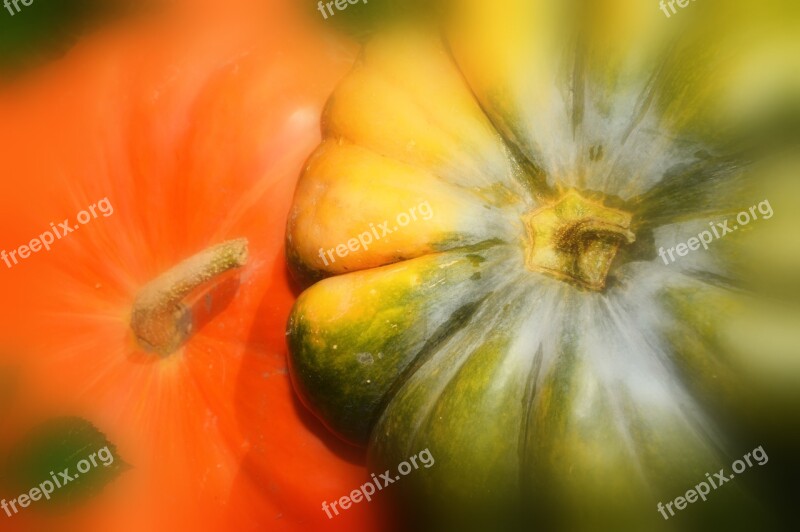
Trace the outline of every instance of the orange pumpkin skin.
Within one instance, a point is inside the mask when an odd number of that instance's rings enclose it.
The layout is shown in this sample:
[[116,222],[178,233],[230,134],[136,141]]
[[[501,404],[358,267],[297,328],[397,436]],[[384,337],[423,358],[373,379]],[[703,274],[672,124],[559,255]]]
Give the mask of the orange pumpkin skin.
[[[267,19],[243,9],[225,14],[226,24],[211,25],[213,14],[166,17],[158,23],[115,28],[89,37],[60,62],[29,75],[0,98],[1,173],[0,200],[1,248],[12,249],[107,196],[114,210],[10,269],[0,264],[0,293],[4,294],[0,323],[0,364],[19,366],[21,395],[42,404],[37,415],[73,414],[86,418],[105,433],[131,468],[91,503],[57,520],[59,530],[317,530],[373,530],[378,504],[356,508],[330,522],[319,506],[365,482],[360,457],[330,436],[298,406],[286,372],[284,326],[294,299],[284,266],[283,233],[296,178],[307,155],[319,141],[318,117],[327,94],[353,59],[347,51],[330,54],[297,24],[277,20],[266,29],[242,22]],[[164,358],[141,351],[129,329],[131,305],[141,287],[181,260],[219,242],[241,237],[249,240],[249,260],[239,275],[241,284],[232,302],[175,353]],[[30,512],[11,524],[23,527],[23,520],[47,519]],[[3,432],[3,441],[19,435]]]

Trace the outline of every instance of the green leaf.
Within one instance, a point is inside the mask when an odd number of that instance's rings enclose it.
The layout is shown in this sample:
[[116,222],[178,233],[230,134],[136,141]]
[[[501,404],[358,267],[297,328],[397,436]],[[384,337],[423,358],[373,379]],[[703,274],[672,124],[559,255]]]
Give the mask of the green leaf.
[[51,488],[51,493],[37,501],[32,501],[30,506],[36,509],[61,508],[74,505],[97,493],[128,467],[118,454],[115,446],[96,428],[89,421],[76,417],[65,417],[51,420],[39,426],[18,443],[10,453],[0,476],[0,483],[4,494],[12,497],[29,493],[34,488],[44,491]]
[[66,52],[86,29],[116,12],[123,2],[114,0],[25,0],[32,2],[27,7],[19,0],[14,4],[9,0],[7,6],[0,0],[0,78],[6,77],[23,69],[56,57]]
[[[431,0],[366,0],[360,0],[352,4],[345,0],[339,0],[339,5],[346,7],[340,11],[336,6],[336,0],[323,0],[321,8],[319,0],[303,0],[310,17],[318,19],[321,24],[330,25],[358,38],[365,38],[379,29],[383,25],[396,22],[400,18],[412,17],[419,18],[434,11],[435,2]],[[327,7],[328,2],[331,6]]]

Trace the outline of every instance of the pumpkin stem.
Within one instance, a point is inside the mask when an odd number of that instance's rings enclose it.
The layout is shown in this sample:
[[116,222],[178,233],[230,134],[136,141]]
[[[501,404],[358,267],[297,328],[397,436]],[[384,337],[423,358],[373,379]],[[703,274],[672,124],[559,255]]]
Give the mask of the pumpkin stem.
[[605,286],[605,281],[613,260],[620,246],[635,242],[635,236],[629,229],[632,217],[629,213],[587,200],[571,189],[557,201],[539,208],[523,216],[528,238],[526,266],[529,270],[544,273],[591,290],[601,291]]
[[131,327],[138,343],[143,349],[166,356],[177,350],[200,327],[199,318],[204,313],[198,312],[204,305],[208,311],[211,306],[212,296],[221,286],[231,288],[231,278],[227,273],[243,266],[247,262],[248,242],[246,238],[223,242],[209,248],[185,260],[146,284],[138,293],[133,304],[131,319]]

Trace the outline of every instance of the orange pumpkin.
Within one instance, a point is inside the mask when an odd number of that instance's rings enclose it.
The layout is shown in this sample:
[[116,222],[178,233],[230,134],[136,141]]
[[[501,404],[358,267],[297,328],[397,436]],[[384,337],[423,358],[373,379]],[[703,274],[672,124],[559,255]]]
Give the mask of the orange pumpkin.
[[[313,38],[287,13],[271,18],[247,4],[237,10],[165,13],[157,20],[104,30],[84,40],[62,60],[27,75],[0,97],[0,224],[3,228],[0,249],[13,250],[67,219],[79,228],[10,267],[0,262],[0,368],[18,367],[17,403],[0,402],[6,427],[21,427],[48,416],[75,415],[90,421],[114,443],[121,459],[131,466],[89,504],[56,519],[59,530],[309,530],[325,524],[328,530],[371,529],[379,505],[362,506],[329,523],[319,505],[363,483],[365,475],[359,454],[330,436],[296,403],[286,371],[284,327],[293,299],[281,248],[289,204],[302,163],[319,139],[318,118],[326,96],[352,60],[351,51]],[[190,283],[168,304],[188,304],[196,326],[180,342],[148,345],[145,330],[174,325],[170,313],[148,313],[138,330],[134,304],[151,311],[144,295],[155,290],[159,302],[181,282]],[[156,279],[188,257],[237,238],[237,260],[196,279],[197,268],[180,272],[159,292]],[[32,506],[5,522],[25,528],[31,523],[56,526]],[[83,225],[75,223],[77,214],[105,199],[106,210]],[[7,448],[23,435],[4,428],[1,435]]]

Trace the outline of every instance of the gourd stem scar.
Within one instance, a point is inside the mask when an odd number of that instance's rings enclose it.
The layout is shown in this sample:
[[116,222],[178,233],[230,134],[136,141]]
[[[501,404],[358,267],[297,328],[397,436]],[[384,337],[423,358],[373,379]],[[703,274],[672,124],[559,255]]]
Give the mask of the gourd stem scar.
[[599,203],[585,199],[576,191],[570,190],[559,199],[523,215],[523,221],[527,234],[527,245],[525,257],[526,266],[529,270],[546,274],[589,290],[600,291],[604,289],[606,279],[613,260],[621,245],[634,243],[635,235],[629,230],[632,214],[607,207]]
[[226,274],[244,266],[248,255],[248,241],[244,238],[224,242],[209,248],[183,261],[146,284],[137,294],[133,304],[130,325],[138,344],[145,350],[166,356],[177,350],[198,328],[200,315],[204,306],[209,313],[212,306],[212,295],[220,293],[219,287],[231,288],[234,283],[233,290],[228,290],[226,294],[231,295],[238,286],[238,280]]

